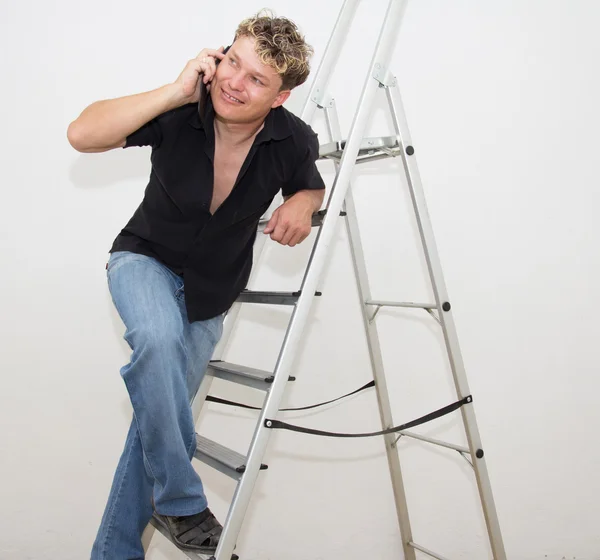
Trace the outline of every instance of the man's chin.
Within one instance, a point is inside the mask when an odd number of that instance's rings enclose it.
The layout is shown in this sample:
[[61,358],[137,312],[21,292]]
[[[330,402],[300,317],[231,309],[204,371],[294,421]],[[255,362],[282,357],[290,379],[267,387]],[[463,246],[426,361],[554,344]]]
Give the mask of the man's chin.
[[248,122],[248,118],[239,109],[227,107],[222,108],[221,106],[215,104],[214,108],[215,114],[220,120],[225,121],[236,124],[242,124]]

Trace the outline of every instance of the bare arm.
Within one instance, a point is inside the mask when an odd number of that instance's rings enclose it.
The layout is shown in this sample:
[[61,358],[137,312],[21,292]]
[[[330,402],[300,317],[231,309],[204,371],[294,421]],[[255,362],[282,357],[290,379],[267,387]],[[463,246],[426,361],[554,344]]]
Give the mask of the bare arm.
[[309,205],[312,205],[313,213],[318,212],[323,202],[325,193],[325,189],[311,190],[307,189],[305,190],[301,190],[293,195],[284,196],[284,202],[286,202],[292,198],[293,196],[297,196],[299,198],[305,197]]
[[182,105],[183,101],[180,92],[181,88],[175,84],[170,84],[148,92],[113,99],[97,101],[86,108],[77,119],[69,125],[67,135],[69,142],[77,151],[89,153],[102,152],[119,147],[124,147],[127,136],[157,116],[169,110]]
[[203,73],[205,83],[211,79],[216,70],[215,59],[223,57],[223,47],[217,50],[203,49],[195,59],[190,60],[175,82],[148,92],[113,99],[97,101],[88,106],[75,121],[70,124],[67,131],[67,138],[72,147],[78,151],[87,153],[102,152],[124,146],[128,136],[159,115],[188,103],[198,101],[197,85],[200,74]]

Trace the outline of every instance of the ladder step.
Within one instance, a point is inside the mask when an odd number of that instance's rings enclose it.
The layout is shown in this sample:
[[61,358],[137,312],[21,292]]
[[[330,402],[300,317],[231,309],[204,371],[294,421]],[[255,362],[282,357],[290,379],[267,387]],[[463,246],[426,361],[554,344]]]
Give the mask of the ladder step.
[[[390,157],[397,157],[402,152],[396,136],[366,138],[362,140],[357,159],[357,163]],[[340,160],[342,156],[346,145],[346,140],[336,141],[321,145],[319,149],[319,159],[327,159]]]
[[[241,454],[207,438],[196,434],[197,448],[195,454],[197,459],[236,480],[238,480],[245,471],[246,467],[246,457]],[[264,470],[269,467],[262,463],[260,469]]]
[[[150,521],[150,523],[169,541],[173,542],[170,534],[168,530],[154,514]],[[191,560],[214,560],[214,556],[210,556],[207,554],[196,553],[196,552],[190,550],[178,549],[184,554]],[[239,558],[236,554],[232,554],[231,560],[239,560]]]
[[[322,225],[328,209],[324,209],[317,212],[312,215],[312,221],[311,226],[314,227],[319,227]],[[344,211],[340,211],[339,215],[342,216],[346,216],[347,213]]]
[[[293,292],[277,292],[257,291],[243,290],[236,301],[243,303],[271,304],[274,305],[295,305],[301,295],[301,291]],[[315,296],[321,296],[322,292],[315,292]]]
[[[223,361],[211,361],[208,366],[207,372],[208,374],[221,379],[255,388],[261,390],[268,391],[271,385],[274,380],[274,376],[272,372],[257,369],[241,365],[230,363]],[[289,375],[288,381],[296,381],[295,377]]]
[[[317,212],[313,213],[311,223],[311,227],[320,227],[323,223],[325,216],[327,212],[327,209],[324,209]],[[259,222],[258,231],[261,232],[265,229],[270,219],[270,217],[266,218],[262,218]],[[344,211],[340,211],[339,216],[345,216],[348,214]]]
[[[168,530],[158,519],[154,514],[149,522],[168,540],[173,542],[170,534]],[[180,549],[189,559],[193,560],[197,560],[201,559],[208,558],[208,556],[203,556],[196,554],[191,551]]]

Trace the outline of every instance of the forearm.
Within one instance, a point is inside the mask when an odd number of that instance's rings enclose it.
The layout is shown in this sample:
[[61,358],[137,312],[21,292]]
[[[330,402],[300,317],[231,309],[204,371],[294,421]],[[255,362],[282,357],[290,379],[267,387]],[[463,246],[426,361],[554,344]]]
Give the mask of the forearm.
[[299,191],[293,195],[284,197],[285,202],[292,198],[296,199],[300,199],[306,202],[312,209],[312,213],[315,213],[319,211],[322,205],[324,198],[325,193],[325,189],[321,189],[317,190],[303,190]]
[[160,114],[180,106],[185,102],[181,99],[180,87],[174,84],[169,84],[148,92],[113,99],[97,101],[86,108],[77,119],[70,124],[67,133],[70,144],[79,151],[99,151],[117,146],[125,141],[126,137]]

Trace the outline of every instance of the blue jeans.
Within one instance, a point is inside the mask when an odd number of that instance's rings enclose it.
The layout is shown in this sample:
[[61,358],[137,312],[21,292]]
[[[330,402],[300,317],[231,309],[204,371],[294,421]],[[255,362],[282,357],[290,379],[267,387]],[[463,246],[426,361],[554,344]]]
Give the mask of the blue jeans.
[[133,406],[133,417],[91,555],[91,560],[140,560],[144,558],[141,536],[153,513],[151,499],[154,499],[156,512],[166,515],[190,515],[206,509],[207,503],[202,483],[191,462],[196,447],[195,428],[191,405],[222,332],[223,315],[204,321],[188,322],[184,297],[184,280],[153,258],[126,251],[111,253],[108,263],[107,276],[112,300],[126,328],[124,336],[132,350],[131,361],[120,370]]

